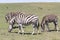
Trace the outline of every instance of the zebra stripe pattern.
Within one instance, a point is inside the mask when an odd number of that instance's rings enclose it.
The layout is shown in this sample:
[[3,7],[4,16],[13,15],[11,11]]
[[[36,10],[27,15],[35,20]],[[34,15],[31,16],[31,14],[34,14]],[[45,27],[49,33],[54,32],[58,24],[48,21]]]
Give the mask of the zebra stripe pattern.
[[[21,14],[19,14],[15,17],[11,19],[10,23],[12,23],[15,19],[15,21],[20,27],[22,32],[24,32],[23,29],[22,25],[24,25],[27,24],[25,25],[32,24],[33,24],[33,30],[32,34],[34,34],[34,30],[37,29],[38,31],[39,25],[39,21],[38,16],[29,14],[19,13]],[[11,26],[10,25],[10,27],[11,27]],[[19,28],[19,30],[20,30],[20,29]]]
[[34,15],[27,15],[22,13],[17,16],[17,17],[20,21],[21,19],[21,22],[25,23],[25,24],[36,21],[37,19],[38,21],[38,16]]

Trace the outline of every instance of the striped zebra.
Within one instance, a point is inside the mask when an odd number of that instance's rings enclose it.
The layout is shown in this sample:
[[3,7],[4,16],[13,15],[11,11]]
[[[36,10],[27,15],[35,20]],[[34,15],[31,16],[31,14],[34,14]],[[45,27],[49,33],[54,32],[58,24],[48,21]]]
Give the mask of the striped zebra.
[[15,21],[19,26],[19,32],[18,32],[19,34],[22,30],[22,34],[23,32],[24,34],[23,25],[27,25],[32,24],[33,26],[33,30],[32,34],[36,33],[35,32],[36,29],[38,33],[39,31],[38,32],[39,28],[39,21],[38,16],[29,14],[19,13],[21,14],[19,14],[11,19],[10,22],[9,28],[9,32],[11,32],[12,28],[12,25],[11,25],[14,20],[15,20]]

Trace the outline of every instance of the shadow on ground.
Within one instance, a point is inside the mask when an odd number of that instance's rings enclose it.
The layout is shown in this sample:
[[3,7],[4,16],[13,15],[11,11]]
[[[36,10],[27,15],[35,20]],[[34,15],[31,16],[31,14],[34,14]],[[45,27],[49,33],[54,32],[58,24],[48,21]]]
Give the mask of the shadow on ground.
[[[27,35],[31,35],[33,34],[31,33],[20,33],[22,36],[22,34]],[[14,33],[18,34],[18,32],[12,32],[10,33]],[[37,33],[35,33],[32,35],[37,35]],[[38,33],[38,35],[40,34],[42,33]]]

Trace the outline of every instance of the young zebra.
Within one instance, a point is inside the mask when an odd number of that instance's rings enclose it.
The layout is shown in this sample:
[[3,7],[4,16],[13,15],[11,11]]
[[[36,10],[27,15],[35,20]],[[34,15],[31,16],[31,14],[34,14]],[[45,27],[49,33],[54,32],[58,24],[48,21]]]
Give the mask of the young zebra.
[[41,27],[43,32],[45,29],[45,24],[48,30],[49,31],[50,31],[49,24],[49,23],[53,22],[53,23],[55,27],[55,31],[56,29],[58,33],[59,28],[58,27],[58,17],[56,15],[52,14],[48,15],[45,15],[42,20],[41,23]]
[[29,14],[25,14],[21,13],[19,14],[15,17],[12,18],[10,22],[9,28],[9,32],[11,32],[12,28],[12,25],[11,25],[14,20],[15,20],[15,21],[19,26],[19,32],[18,32],[19,34],[21,29],[22,33],[24,33],[23,27],[21,26],[26,25],[32,24],[33,26],[33,30],[32,34],[36,33],[35,32],[36,29],[38,32],[39,28],[39,21],[38,16]]

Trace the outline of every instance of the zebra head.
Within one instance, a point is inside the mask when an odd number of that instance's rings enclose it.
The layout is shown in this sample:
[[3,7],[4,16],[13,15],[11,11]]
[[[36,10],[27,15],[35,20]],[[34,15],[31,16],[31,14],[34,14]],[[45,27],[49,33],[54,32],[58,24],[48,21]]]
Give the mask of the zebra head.
[[7,14],[6,14],[5,18],[8,23],[13,17],[17,15],[17,11],[15,14],[15,12],[11,12]]

